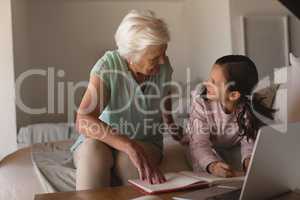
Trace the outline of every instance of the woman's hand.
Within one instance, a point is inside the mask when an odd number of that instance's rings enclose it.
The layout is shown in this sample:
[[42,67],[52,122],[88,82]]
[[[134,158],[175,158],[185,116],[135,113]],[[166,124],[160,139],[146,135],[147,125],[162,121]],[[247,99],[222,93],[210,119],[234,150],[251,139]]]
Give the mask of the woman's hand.
[[168,131],[171,135],[173,139],[180,142],[183,137],[183,132],[184,132],[182,127],[177,125],[174,123],[170,125],[168,125]]
[[233,177],[236,176],[236,172],[228,165],[226,163],[219,161],[217,161],[212,163],[208,166],[208,170],[212,175],[220,177],[225,177],[225,178],[229,177]]
[[134,165],[138,170],[140,179],[146,181],[151,184],[158,184],[166,182],[166,180],[164,176],[158,168],[158,167],[153,165],[150,161],[145,152],[142,146],[140,146],[137,142],[133,141],[130,141],[129,147],[127,148],[126,152],[130,159]]

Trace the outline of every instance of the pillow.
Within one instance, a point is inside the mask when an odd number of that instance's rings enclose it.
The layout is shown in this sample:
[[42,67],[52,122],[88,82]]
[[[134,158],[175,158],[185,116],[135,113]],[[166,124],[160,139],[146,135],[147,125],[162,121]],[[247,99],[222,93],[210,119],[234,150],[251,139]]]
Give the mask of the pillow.
[[292,52],[291,54],[290,52],[290,60],[291,66],[299,66],[300,68],[300,58],[299,57],[295,57]]
[[265,88],[259,90],[254,93],[260,98],[262,98],[262,103],[267,107],[271,109],[274,107],[274,102],[276,95],[278,89],[280,85],[278,84],[273,84]]
[[36,143],[44,143],[54,141],[68,140],[69,139],[75,140],[78,136],[79,135],[75,128],[73,124],[65,123],[41,123],[37,124],[32,124],[25,127],[21,127],[18,133],[18,138],[17,136],[18,143],[18,147],[21,148],[29,146]]

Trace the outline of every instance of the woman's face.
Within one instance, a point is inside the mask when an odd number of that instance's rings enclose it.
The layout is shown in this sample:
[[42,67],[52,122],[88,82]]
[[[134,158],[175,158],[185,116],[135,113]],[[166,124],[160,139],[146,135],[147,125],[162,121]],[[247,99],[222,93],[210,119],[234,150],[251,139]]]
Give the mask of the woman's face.
[[215,64],[212,69],[210,73],[208,81],[205,83],[207,90],[207,98],[211,100],[225,100],[226,96],[227,96],[226,89],[227,88],[226,85],[227,82],[222,69],[219,65]]
[[144,75],[153,75],[159,72],[159,65],[164,63],[165,61],[167,47],[166,43],[165,45],[156,45],[148,46],[143,53],[140,58],[139,61],[133,64],[133,69],[134,67],[135,71]]

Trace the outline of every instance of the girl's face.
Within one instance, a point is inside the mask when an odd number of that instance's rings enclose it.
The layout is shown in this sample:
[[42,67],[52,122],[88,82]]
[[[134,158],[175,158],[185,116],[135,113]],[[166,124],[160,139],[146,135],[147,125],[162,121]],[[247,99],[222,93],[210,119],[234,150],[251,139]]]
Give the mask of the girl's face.
[[215,64],[212,69],[210,74],[209,79],[205,84],[207,89],[207,98],[211,100],[215,100],[220,101],[225,104],[231,103],[235,103],[239,98],[240,97],[240,93],[236,91],[229,91],[228,88],[230,84],[226,79],[224,72],[221,66],[217,64]]
[[212,68],[211,72],[210,73],[208,81],[206,82],[205,83],[207,91],[207,98],[211,100],[217,100],[222,101],[226,95],[226,83],[227,81],[225,77],[222,69],[220,65],[215,64]]

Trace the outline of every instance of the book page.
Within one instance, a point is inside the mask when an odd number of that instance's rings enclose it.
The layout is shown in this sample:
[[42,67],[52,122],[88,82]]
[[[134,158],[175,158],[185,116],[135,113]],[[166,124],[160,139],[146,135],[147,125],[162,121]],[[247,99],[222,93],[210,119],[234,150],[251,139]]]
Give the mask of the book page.
[[180,188],[185,187],[196,183],[200,183],[203,181],[199,181],[199,179],[193,177],[182,175],[184,174],[176,173],[166,173],[165,176],[167,180],[165,183],[152,185],[144,181],[138,179],[134,180],[129,180],[129,182],[141,188],[147,192],[149,193],[154,192],[167,190]]
[[181,171],[180,174],[191,177],[198,179],[200,181],[205,181],[212,184],[218,184],[230,182],[235,182],[244,181],[244,176],[237,177],[225,178],[221,177],[217,177],[205,172],[200,173],[196,173],[191,171]]

